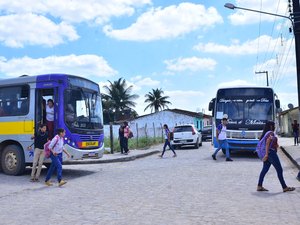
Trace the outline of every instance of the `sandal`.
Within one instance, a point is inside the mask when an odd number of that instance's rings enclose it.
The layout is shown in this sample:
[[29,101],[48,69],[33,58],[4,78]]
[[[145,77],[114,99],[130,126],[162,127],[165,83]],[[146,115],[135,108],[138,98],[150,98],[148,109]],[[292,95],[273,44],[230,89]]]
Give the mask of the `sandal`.
[[269,190],[261,186],[262,187],[257,187],[257,191],[269,191]]
[[287,187],[283,189],[283,192],[288,192],[296,190],[295,189],[295,187]]

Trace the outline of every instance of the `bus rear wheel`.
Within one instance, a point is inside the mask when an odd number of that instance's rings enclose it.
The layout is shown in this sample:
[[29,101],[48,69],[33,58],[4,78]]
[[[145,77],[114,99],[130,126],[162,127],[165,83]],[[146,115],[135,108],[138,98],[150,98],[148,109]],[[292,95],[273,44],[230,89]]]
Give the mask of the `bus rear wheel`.
[[20,175],[24,173],[25,169],[25,158],[22,150],[19,146],[15,145],[7,145],[2,152],[1,159],[1,163],[3,172],[8,175]]

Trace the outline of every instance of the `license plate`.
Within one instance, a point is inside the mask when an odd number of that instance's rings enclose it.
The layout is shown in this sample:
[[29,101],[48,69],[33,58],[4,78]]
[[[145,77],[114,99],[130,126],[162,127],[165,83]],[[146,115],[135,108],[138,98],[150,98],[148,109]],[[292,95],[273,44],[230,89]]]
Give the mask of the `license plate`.
[[179,142],[181,143],[185,143],[185,141],[183,140],[181,141]]
[[95,157],[96,155],[96,153],[95,152],[91,152],[87,155],[89,155],[89,157]]
[[81,146],[82,148],[93,147],[97,147],[98,145],[98,141],[91,141],[87,142],[81,142]]

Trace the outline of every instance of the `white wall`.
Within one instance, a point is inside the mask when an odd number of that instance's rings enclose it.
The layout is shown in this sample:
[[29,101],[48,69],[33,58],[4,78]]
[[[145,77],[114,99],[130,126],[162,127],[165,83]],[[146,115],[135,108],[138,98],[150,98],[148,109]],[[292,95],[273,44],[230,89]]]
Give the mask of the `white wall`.
[[[138,136],[141,137],[146,137],[144,136],[153,137],[161,137],[162,135],[162,126],[166,123],[171,131],[172,131],[174,127],[175,126],[181,124],[193,124],[194,122],[194,117],[168,111],[161,111],[159,112],[140,117],[134,120],[129,122],[130,129],[133,131],[134,137]],[[104,131],[105,137],[109,137],[110,134],[109,125],[104,125]],[[114,125],[113,128],[113,134],[116,139],[118,137],[118,133],[119,125]]]

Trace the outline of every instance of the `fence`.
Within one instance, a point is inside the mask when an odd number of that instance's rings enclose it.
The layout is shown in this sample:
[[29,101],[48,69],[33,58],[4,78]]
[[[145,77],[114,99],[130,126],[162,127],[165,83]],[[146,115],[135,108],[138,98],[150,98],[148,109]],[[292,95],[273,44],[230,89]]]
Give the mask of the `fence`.
[[[130,129],[133,133],[134,137],[132,139],[136,141],[136,145],[138,148],[140,140],[141,139],[152,139],[161,138],[162,142],[164,138],[163,135],[163,131],[162,124],[155,124],[154,122],[151,124],[145,124],[144,126],[140,127],[139,127],[138,123],[132,124],[130,124]],[[112,154],[114,151],[114,145],[113,143],[118,139],[119,135],[119,131],[120,125],[114,125],[110,124],[112,125],[104,125],[104,134],[106,138],[109,138],[110,142],[110,150]]]

